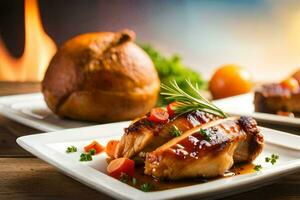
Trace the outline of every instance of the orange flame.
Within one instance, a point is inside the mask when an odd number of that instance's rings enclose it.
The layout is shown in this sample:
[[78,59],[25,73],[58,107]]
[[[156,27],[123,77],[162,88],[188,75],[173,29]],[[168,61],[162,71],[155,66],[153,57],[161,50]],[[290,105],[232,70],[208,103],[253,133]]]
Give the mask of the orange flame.
[[41,81],[43,78],[46,69],[51,59],[55,53],[57,49],[55,44],[51,38],[46,34],[43,28],[41,21],[37,0],[25,0],[25,45],[23,55],[18,59],[12,57],[6,48],[3,42],[0,37],[0,80],[13,81]]

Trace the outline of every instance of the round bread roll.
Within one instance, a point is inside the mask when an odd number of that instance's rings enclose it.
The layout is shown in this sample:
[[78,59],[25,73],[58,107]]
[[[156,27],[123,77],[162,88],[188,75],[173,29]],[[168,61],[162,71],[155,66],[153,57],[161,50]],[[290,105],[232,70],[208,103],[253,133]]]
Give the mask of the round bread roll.
[[127,30],[118,33],[108,32],[88,33],[74,37],[63,44],[51,61],[45,75],[42,85],[42,91],[46,102],[49,108],[56,114],[61,117],[88,121],[103,122],[109,122],[127,120],[144,115],[155,105],[158,97],[160,81],[158,75],[152,62],[148,55],[139,47],[133,42],[134,36],[134,32]]

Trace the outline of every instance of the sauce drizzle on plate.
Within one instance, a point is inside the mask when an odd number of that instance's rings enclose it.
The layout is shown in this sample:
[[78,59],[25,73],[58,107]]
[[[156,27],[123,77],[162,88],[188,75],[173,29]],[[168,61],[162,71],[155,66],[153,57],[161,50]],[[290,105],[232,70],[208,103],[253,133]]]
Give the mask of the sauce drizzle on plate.
[[[150,192],[151,191],[160,191],[170,189],[178,188],[182,187],[195,185],[197,184],[204,183],[216,180],[222,178],[226,178],[238,175],[251,173],[255,171],[254,168],[255,165],[252,163],[245,163],[241,164],[236,164],[227,172],[222,176],[221,176],[214,178],[203,178],[185,179],[176,181],[160,180],[144,174],[144,169],[142,166],[138,166],[135,171],[135,173],[133,177],[127,177],[123,179],[121,179],[121,181],[138,189],[141,189],[142,184],[148,184],[151,188]],[[132,180],[135,179],[134,181]]]

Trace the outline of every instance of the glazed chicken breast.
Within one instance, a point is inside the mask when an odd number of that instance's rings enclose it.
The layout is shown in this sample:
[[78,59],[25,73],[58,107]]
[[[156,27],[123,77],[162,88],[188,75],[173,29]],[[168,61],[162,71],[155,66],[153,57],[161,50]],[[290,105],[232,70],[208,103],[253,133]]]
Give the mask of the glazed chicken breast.
[[129,127],[125,129],[125,134],[123,135],[115,152],[115,158],[123,157],[130,158],[135,156],[139,156],[143,157],[146,152],[150,152],[154,150],[175,137],[171,133],[175,126],[181,133],[201,125],[215,120],[220,119],[220,117],[205,112],[199,111],[195,111],[184,115],[169,121],[168,123],[154,123],[148,120],[146,116],[132,123]]
[[251,162],[261,153],[264,144],[264,140],[255,120],[249,117],[230,117],[200,94],[197,84],[195,86],[187,79],[188,90],[182,90],[175,80],[168,85],[160,85],[164,92],[160,93],[173,102],[164,107],[159,107],[153,108],[143,117],[133,121],[129,127],[125,129],[125,133],[112,152],[114,159],[109,165],[107,170],[111,173],[113,168],[119,173],[122,167],[126,171],[124,167],[125,161],[131,164],[132,168],[136,165],[144,165],[144,174],[159,179],[176,180],[190,178],[206,177],[210,178],[224,175],[235,163],[246,162]]
[[242,117],[238,118],[228,118],[215,120],[211,120],[187,131],[180,136],[172,139],[167,142],[153,151],[147,154],[145,164],[145,174],[147,174],[157,178],[164,178],[174,180],[185,178],[202,177],[213,177],[222,175],[231,168],[234,163],[250,161],[254,160],[260,153],[263,147],[263,137],[260,133],[255,120],[247,117]]

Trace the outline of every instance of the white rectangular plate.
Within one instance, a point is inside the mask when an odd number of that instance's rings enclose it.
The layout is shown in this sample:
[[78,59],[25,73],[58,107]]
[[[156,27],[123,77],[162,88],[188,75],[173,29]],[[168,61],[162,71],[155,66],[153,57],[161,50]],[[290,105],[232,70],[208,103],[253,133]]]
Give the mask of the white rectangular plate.
[[53,131],[71,128],[84,127],[82,126],[95,125],[92,123],[87,123],[83,122],[64,119],[59,118],[52,113],[48,108],[45,102],[41,93],[34,93],[32,94],[15,95],[0,97],[0,114],[6,117],[28,126],[44,131]]
[[213,103],[227,113],[231,115],[241,115],[250,116],[258,120],[271,123],[285,125],[296,127],[300,127],[300,118],[294,118],[272,114],[257,112],[255,112],[254,107],[254,94],[252,93],[247,93],[249,94],[240,95],[222,99],[213,101]]
[[[145,200],[168,199],[194,197],[202,197],[217,198],[252,189],[269,183],[275,179],[287,174],[300,170],[300,137],[282,132],[264,128],[260,128],[265,138],[266,144],[262,154],[256,159],[255,164],[261,164],[263,168],[262,171],[248,174],[234,176],[234,177],[220,179],[191,186],[154,192],[143,192],[106,175],[106,155],[103,153],[94,157],[93,161],[87,162],[79,162],[79,157],[82,152],[83,147],[96,139],[100,144],[105,145],[111,139],[118,139],[123,133],[123,129],[128,126],[129,122],[122,122],[60,131],[35,135],[24,136],[17,139],[17,143],[25,149],[43,160],[58,168],[64,173],[78,181],[115,198],[122,199],[141,199]],[[280,157],[276,164],[272,165],[264,160],[266,156],[270,156],[273,153],[278,154]],[[78,152],[69,154],[65,153],[66,148],[71,145],[78,147]]]
[[[32,93],[34,94],[16,95],[10,96],[0,97],[0,114],[25,125],[44,131],[54,131],[61,130],[69,128],[75,128],[87,126],[95,124],[91,123],[77,121],[64,119],[59,118],[52,113],[48,108],[45,102],[41,93]],[[254,112],[253,98],[253,94],[251,93],[249,94],[241,95],[222,99],[214,101],[215,104],[226,112],[232,115],[245,115],[253,117],[261,121],[278,124],[292,126],[296,127],[300,127],[300,118],[292,118],[271,114]]]

